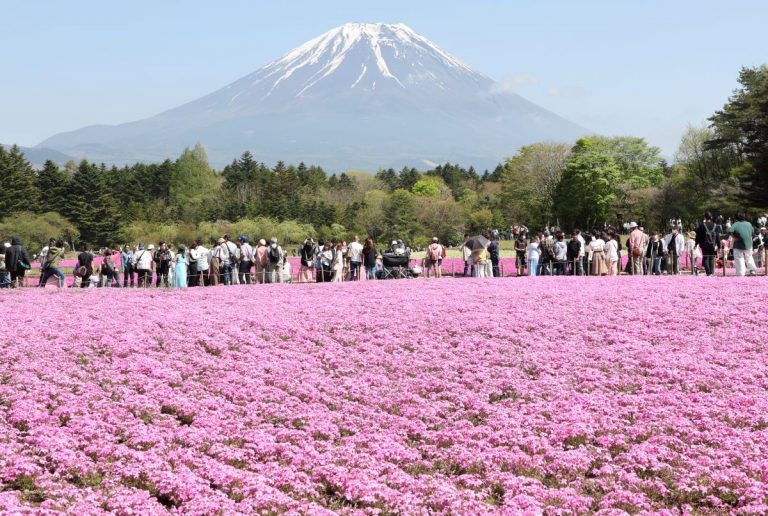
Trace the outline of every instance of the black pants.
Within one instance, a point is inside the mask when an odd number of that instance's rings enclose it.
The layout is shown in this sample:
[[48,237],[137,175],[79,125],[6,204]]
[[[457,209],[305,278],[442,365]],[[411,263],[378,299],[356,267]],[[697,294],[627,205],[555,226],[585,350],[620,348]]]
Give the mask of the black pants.
[[93,273],[93,269],[86,269],[86,273],[84,277],[82,278],[81,283],[81,288],[88,288],[90,285],[90,279]]
[[123,277],[124,278],[123,285],[127,287],[130,285],[132,288],[134,285],[134,272],[133,267],[129,265],[125,267]]
[[138,287],[147,287],[151,286],[151,271],[147,270],[137,269],[137,283]]
[[704,269],[707,276],[713,275],[715,270],[715,264],[716,252],[717,252],[714,248],[702,247],[702,264]]
[[499,263],[498,261],[494,262],[492,260],[492,271],[493,277],[500,277]]
[[18,269],[18,270],[10,272],[11,282],[11,287],[14,288],[23,286],[24,278],[26,270],[24,269]]
[[160,287],[161,285],[166,287],[170,286],[168,279],[169,271],[169,264],[165,263],[158,266],[156,273],[157,273],[156,282],[156,287]]
[[238,267],[239,278],[241,284],[251,284],[251,274],[252,262],[248,260],[241,260],[241,261]]

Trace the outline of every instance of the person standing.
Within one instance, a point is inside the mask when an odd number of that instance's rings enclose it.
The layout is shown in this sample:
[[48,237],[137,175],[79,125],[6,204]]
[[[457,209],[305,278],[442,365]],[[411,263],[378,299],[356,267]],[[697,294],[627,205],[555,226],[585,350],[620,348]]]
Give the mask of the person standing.
[[315,265],[315,248],[314,241],[310,238],[306,238],[302,244],[300,251],[300,262],[299,283],[307,283],[312,281],[312,271]]
[[332,282],[343,282],[344,273],[343,275],[344,268],[344,261],[343,242],[338,240],[335,244],[335,250],[334,259],[331,265],[332,271]]
[[49,244],[45,260],[42,265],[41,270],[41,277],[39,287],[45,287],[48,280],[51,276],[56,276],[58,281],[58,288],[63,288],[65,281],[65,274],[60,270],[59,265],[65,253],[63,242],[59,241],[55,241],[51,244]]
[[567,245],[566,257],[568,264],[568,270],[570,275],[579,276],[583,274],[582,264],[580,256],[581,255],[582,247],[581,243],[578,238],[577,234],[574,230]]
[[11,288],[18,288],[23,286],[26,271],[30,269],[31,265],[30,257],[27,250],[24,246],[20,237],[16,236],[11,238],[10,247],[6,247],[5,254],[6,269],[10,274]]
[[147,288],[151,286],[153,259],[152,253],[154,250],[154,244],[149,244],[146,249],[139,248],[134,254],[133,259],[133,267],[137,273],[137,286],[140,288]]
[[356,281],[361,279],[360,273],[362,264],[362,254],[363,246],[360,242],[359,236],[355,235],[353,241],[348,246],[348,251],[350,262],[350,280]]
[[465,245],[469,239],[469,234],[465,233],[464,236],[464,241],[462,245],[462,255],[464,263],[464,267],[463,276],[466,277],[470,276],[472,273],[472,250]]
[[223,238],[219,238],[215,246],[210,252],[211,259],[210,260],[210,284],[213,286],[218,286],[221,282],[221,268],[223,260],[222,257],[222,253],[227,253],[223,248],[225,241]]
[[239,284],[239,264],[241,257],[241,250],[236,244],[231,241],[229,234],[224,234],[224,250],[227,252],[222,254],[222,271],[225,285]]
[[126,287],[134,287],[134,274],[135,274],[133,262],[134,250],[127,244],[125,244],[120,254],[121,267],[123,271],[123,285]]
[[183,247],[179,247],[178,251],[172,263],[174,272],[172,288],[187,288],[187,262],[185,249]]
[[635,222],[630,222],[630,237],[628,243],[628,249],[631,262],[630,272],[634,275],[642,275],[644,271],[644,251],[646,247],[644,245],[645,238],[643,232]]
[[526,257],[527,245],[526,241],[525,236],[521,231],[515,238],[515,244],[516,261],[515,265],[518,277],[526,274]]
[[92,254],[87,246],[83,246],[81,252],[77,258],[78,262],[77,269],[82,272],[80,275],[82,279],[80,284],[81,288],[88,288],[90,285],[91,277],[93,274],[93,263],[94,255]]
[[702,254],[702,265],[707,276],[713,276],[715,267],[715,261],[719,245],[720,236],[718,230],[718,226],[713,220],[712,212],[707,211],[704,215],[704,221],[696,228],[696,242],[701,250]]
[[752,224],[748,221],[745,212],[739,212],[736,217],[736,222],[731,225],[728,231],[732,238],[733,242],[732,246],[733,250],[735,271],[737,276],[745,276],[748,270],[750,275],[756,275],[756,268],[753,257],[752,248],[753,228]]
[[591,240],[590,244],[592,251],[591,275],[596,276],[602,276],[607,275],[608,271],[605,258],[605,247],[606,243],[601,235],[596,235],[594,239]]
[[604,252],[609,276],[619,276],[619,245],[616,239],[612,237],[607,233],[603,233],[602,237],[605,242]]
[[211,251],[203,245],[201,240],[196,240],[197,260],[197,270],[198,278],[195,285],[202,286],[209,286],[210,284],[209,272],[211,263]]
[[268,248],[264,239],[260,239],[256,249],[254,258],[255,262],[254,264],[256,283],[261,284],[266,283],[266,270],[268,262]]
[[[282,282],[282,270],[281,263],[283,259],[283,250],[278,244],[277,237],[272,237],[270,241],[270,245],[267,250],[267,258],[268,258],[266,270],[267,282],[270,283],[278,283]],[[342,267],[343,265],[343,256],[342,258]]]
[[[371,238],[367,238],[362,251],[366,276],[366,280],[376,280],[377,256],[377,251]],[[438,273],[440,270],[438,265],[438,267]]]
[[564,239],[564,232],[557,232],[556,239],[554,246],[554,257],[555,261],[554,266],[554,275],[566,275],[566,271],[568,258],[568,249]]
[[429,278],[431,273],[436,279],[441,277],[438,266],[443,250],[443,248],[439,241],[438,237],[433,237],[431,243],[427,248],[425,263],[426,277]]
[[186,258],[187,266],[187,278],[188,286],[191,287],[198,286],[200,283],[198,268],[199,251],[197,247],[198,242],[194,239],[190,244],[188,249]]
[[248,241],[248,237],[243,235],[238,238],[240,245],[240,251],[239,276],[240,284],[251,284],[252,280],[251,273],[251,267],[253,266],[254,256],[254,252],[252,247]]
[[534,236],[531,241],[528,247],[528,272],[529,276],[537,276],[538,263],[540,255],[539,244],[539,236]]
[[172,255],[166,243],[161,241],[159,247],[154,256],[156,276],[156,287],[170,287],[169,278],[169,272],[172,259]]
[[670,273],[676,275],[680,275],[680,258],[683,254],[685,250],[685,241],[683,236],[678,231],[677,226],[665,237],[665,241],[667,249],[667,254],[670,262],[669,266],[671,269]]
[[5,251],[12,246],[9,242],[5,242],[3,247],[0,253],[0,288],[11,288],[10,274],[6,265],[5,258]]
[[498,239],[498,232],[492,234],[490,242],[488,248],[488,255],[491,263],[492,271],[491,273],[493,277],[500,277],[499,261],[500,259],[500,251]]

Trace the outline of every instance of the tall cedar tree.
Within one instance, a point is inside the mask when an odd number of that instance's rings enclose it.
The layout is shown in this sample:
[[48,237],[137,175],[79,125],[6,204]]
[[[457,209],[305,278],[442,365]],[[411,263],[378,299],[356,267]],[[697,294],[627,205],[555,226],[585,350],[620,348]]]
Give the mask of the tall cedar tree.
[[108,172],[103,164],[99,167],[83,160],[78,167],[69,184],[67,195],[67,200],[64,206],[64,213],[76,226],[83,242],[96,245],[106,245],[118,243],[120,226],[117,205],[108,183]]
[[41,212],[62,212],[66,200],[70,177],[66,171],[61,169],[57,164],[48,159],[37,175],[37,185],[40,196]]
[[8,151],[0,144],[0,218],[21,211],[34,211],[38,209],[39,197],[34,170],[24,156],[23,152],[15,145]]

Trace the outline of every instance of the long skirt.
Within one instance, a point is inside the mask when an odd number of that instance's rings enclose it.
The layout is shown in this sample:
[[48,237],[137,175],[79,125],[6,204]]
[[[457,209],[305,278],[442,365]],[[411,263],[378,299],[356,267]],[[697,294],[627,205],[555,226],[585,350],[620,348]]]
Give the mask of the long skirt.
[[603,252],[594,252],[591,267],[591,275],[604,275],[608,274],[608,268]]

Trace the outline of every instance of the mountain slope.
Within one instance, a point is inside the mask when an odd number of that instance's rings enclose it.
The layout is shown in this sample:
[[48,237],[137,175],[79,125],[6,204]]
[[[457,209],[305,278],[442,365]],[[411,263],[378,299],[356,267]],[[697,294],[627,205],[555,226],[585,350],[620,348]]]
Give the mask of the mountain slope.
[[116,126],[93,126],[53,136],[40,144],[69,154],[114,162],[161,159],[178,155],[184,146],[203,141],[214,164],[226,163],[247,149],[266,162],[282,160],[314,162],[329,168],[371,168],[423,161],[456,161],[477,166],[491,166],[525,143],[541,140],[570,140],[584,133],[583,129],[514,94],[494,93],[494,82],[447,53],[403,24],[349,24],[336,28],[296,48],[271,63],[213,93],[147,119]]

